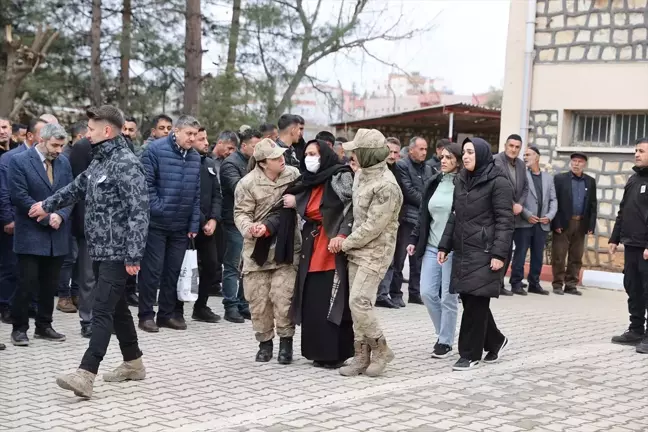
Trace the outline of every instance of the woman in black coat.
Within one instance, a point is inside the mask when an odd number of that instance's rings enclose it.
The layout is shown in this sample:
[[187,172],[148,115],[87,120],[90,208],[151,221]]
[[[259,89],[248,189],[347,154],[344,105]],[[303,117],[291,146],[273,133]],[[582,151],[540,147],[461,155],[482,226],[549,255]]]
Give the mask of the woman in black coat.
[[443,264],[450,252],[454,251],[452,272],[451,291],[460,295],[464,307],[458,343],[460,358],[453,366],[453,370],[467,370],[479,364],[482,358],[483,350],[487,352],[483,362],[489,363],[496,362],[509,340],[498,330],[489,307],[490,299],[498,297],[505,272],[504,265],[511,243],[514,227],[514,216],[512,212],[513,189],[504,172],[494,164],[490,144],[479,138],[470,138],[463,142],[463,166],[454,189],[454,212],[448,221],[439,246],[438,261]]

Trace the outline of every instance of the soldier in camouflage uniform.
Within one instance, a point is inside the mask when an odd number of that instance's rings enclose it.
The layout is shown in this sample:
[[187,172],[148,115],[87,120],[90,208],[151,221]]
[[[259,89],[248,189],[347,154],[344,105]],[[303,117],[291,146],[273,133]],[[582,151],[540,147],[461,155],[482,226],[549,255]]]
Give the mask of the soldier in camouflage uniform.
[[347,254],[349,263],[349,282],[350,288],[349,303],[352,316],[355,336],[355,353],[352,363],[339,369],[343,376],[353,376],[363,373],[369,376],[379,376],[395,356],[388,346],[373,310],[379,284],[391,263],[395,248],[399,213],[403,201],[402,192],[394,176],[388,168],[386,160],[389,154],[389,149],[382,133],[377,130],[359,129],[354,140],[343,144],[345,150],[354,152],[361,170],[356,173],[353,190],[353,210],[354,222],[351,235],[342,242],[342,251]]
[[[251,163],[257,165],[238,183],[234,197],[234,222],[244,238],[243,251],[243,281],[245,297],[249,303],[253,328],[260,343],[256,361],[267,363],[273,356],[274,327],[280,337],[279,364],[291,364],[293,353],[292,344],[295,328],[289,313],[294,290],[297,265],[301,248],[301,236],[295,210],[288,214],[294,217],[294,254],[285,261],[276,261],[276,249],[277,235],[289,235],[283,232],[277,233],[276,211],[277,203],[281,207],[294,207],[294,203],[284,203],[283,193],[289,184],[299,176],[298,169],[286,165],[283,154],[286,150],[267,137],[256,144]],[[256,248],[266,242],[271,242],[265,262],[259,264],[259,258],[255,258]]]
[[73,391],[77,396],[88,397],[92,395],[94,380],[100,364],[107,350],[113,328],[118,339],[124,362],[112,372],[104,374],[104,381],[111,382],[144,379],[146,374],[132,317],[127,304],[125,286],[128,275],[137,275],[145,247],[149,221],[148,190],[142,164],[130,150],[120,132],[124,120],[120,111],[111,105],[87,111],[89,119],[87,136],[92,143],[93,160],[87,170],[78,176],[74,181],[43,202],[34,204],[30,212],[30,217],[44,218],[47,214],[85,199],[85,233],[96,279],[93,313],[93,330],[88,348],[76,372],[58,377],[57,384],[64,389]]

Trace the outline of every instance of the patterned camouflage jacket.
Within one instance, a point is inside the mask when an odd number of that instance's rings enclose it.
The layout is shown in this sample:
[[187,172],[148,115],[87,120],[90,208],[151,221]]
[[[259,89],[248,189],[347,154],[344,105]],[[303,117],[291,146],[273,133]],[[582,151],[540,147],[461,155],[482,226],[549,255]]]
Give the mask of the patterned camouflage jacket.
[[362,169],[355,175],[353,191],[353,210],[354,222],[351,235],[346,238],[342,245],[342,250],[347,253],[349,261],[379,273],[383,275],[391,263],[395,249],[398,226],[399,213],[403,202],[402,192],[394,176],[388,168],[385,161],[371,167]]
[[[274,244],[270,250],[267,261],[262,267],[258,266],[251,257],[257,240],[248,233],[248,229],[252,224],[263,221],[275,204],[280,200],[288,185],[300,175],[299,170],[293,167],[287,166],[274,183],[263,172],[259,165],[240,180],[236,188],[234,196],[234,223],[244,237],[244,242],[242,254],[243,260],[243,274],[253,271],[270,270],[281,266],[274,262]],[[301,236],[299,224],[296,224],[295,233],[295,258],[294,265],[298,265],[299,255],[301,248]]]
[[72,204],[85,198],[86,203],[85,222],[85,233],[91,259],[98,261],[124,261],[126,265],[139,265],[145,249],[149,220],[148,189],[142,164],[128,148],[124,139],[119,136],[115,138],[93,146],[93,160],[87,170],[77,177],[74,181],[43,202],[43,209],[49,213]]

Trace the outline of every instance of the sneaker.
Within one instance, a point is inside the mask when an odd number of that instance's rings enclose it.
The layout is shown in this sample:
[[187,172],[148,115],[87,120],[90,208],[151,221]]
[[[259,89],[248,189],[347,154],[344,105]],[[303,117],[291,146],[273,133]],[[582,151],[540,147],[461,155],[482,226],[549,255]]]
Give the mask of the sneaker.
[[143,380],[146,376],[146,371],[141,356],[140,358],[130,361],[125,361],[119,366],[112,371],[104,373],[103,378],[104,382],[120,382],[132,380]]
[[495,351],[491,351],[487,353],[483,360],[486,363],[493,363],[499,360],[501,354],[508,344],[508,339],[505,337],[503,342],[501,346]]
[[56,382],[59,387],[63,389],[73,391],[76,396],[86,398],[90,398],[92,395],[94,382],[96,375],[90,372],[80,369],[73,373],[62,375],[56,378]]
[[452,354],[452,347],[448,345],[442,344],[437,344],[434,348],[432,356],[432,358],[442,359],[447,357]]
[[11,341],[14,346],[29,346],[29,339],[26,332],[22,331],[13,331],[11,334]]
[[611,342],[615,344],[626,345],[637,345],[641,342],[644,337],[644,333],[639,333],[635,331],[629,329],[622,334],[612,337]]
[[464,371],[469,370],[478,366],[480,362],[479,360],[473,361],[464,358],[460,358],[453,366],[452,369],[455,371]]

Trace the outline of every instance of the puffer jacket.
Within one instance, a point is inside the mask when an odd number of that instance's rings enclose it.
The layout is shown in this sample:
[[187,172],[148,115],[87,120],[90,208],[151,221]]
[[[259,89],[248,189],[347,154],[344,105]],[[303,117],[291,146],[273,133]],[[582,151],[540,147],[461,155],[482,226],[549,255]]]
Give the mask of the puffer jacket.
[[475,295],[482,297],[498,297],[502,281],[506,270],[503,268],[496,272],[490,269],[491,258],[496,258],[505,261],[509,251],[514,229],[514,217],[511,206],[513,194],[511,183],[501,168],[491,163],[478,178],[472,179],[472,185],[465,169],[461,171],[457,178],[454,191],[454,210],[449,219],[438,249],[447,253],[454,251],[452,270],[451,293]]
[[[234,223],[244,238],[242,255],[243,259],[243,274],[255,271],[271,270],[285,265],[274,262],[275,245],[271,246],[266,263],[260,267],[251,257],[256,244],[256,238],[250,235],[248,230],[254,223],[263,222],[277,202],[281,200],[284,192],[290,183],[300,175],[299,170],[288,165],[275,182],[270,181],[261,168],[258,166],[239,181],[234,194]],[[301,236],[298,223],[295,223],[295,255],[293,264],[297,266],[301,249]]]
[[383,161],[373,166],[359,170],[354,178],[353,195],[353,215],[354,221],[351,234],[345,239],[342,245],[342,249],[347,255],[350,262],[377,272],[382,277],[392,262],[399,223],[398,218],[403,201],[403,196],[400,188],[394,176],[388,168],[387,163]]
[[149,211],[147,185],[142,164],[127,146],[123,138],[119,136],[113,139],[92,146],[93,159],[89,167],[71,183],[43,202],[43,209],[49,213],[85,199],[85,234],[88,244],[89,256],[95,261],[124,261],[125,265],[139,265],[145,249],[149,222]]
[[220,166],[219,176],[222,194],[222,200],[221,217],[222,221],[232,223],[234,220],[234,193],[239,182],[247,173],[248,159],[239,149],[225,159]]
[[424,162],[418,163],[413,161],[408,157],[395,162],[395,170],[399,173],[396,177],[402,190],[404,202],[400,214],[400,221],[415,224],[418,219],[418,213],[421,203],[425,184],[426,184],[433,174],[433,168]]
[[201,162],[200,155],[194,149],[182,150],[175,141],[175,137],[173,133],[166,137],[156,140],[149,145],[142,156],[142,163],[144,167],[149,192],[150,214],[150,226],[161,230],[178,232],[182,231],[194,233],[199,233],[200,211],[200,176]]

